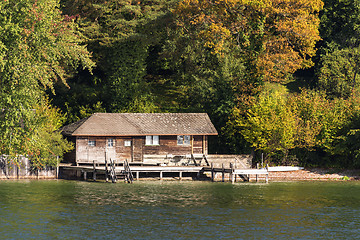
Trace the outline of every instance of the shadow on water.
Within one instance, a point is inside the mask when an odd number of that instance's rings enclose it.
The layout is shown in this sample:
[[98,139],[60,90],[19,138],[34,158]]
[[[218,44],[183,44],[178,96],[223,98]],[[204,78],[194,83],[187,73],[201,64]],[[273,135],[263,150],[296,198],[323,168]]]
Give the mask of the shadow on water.
[[274,238],[279,239],[311,239],[356,238],[360,232],[360,182],[302,182],[257,184],[251,183],[239,184],[200,182],[163,182],[157,181],[113,184],[69,181],[0,181],[0,216],[7,216],[0,219],[1,238],[53,239],[94,239],[101,238],[162,239],[166,238],[175,239],[223,238],[252,239]]

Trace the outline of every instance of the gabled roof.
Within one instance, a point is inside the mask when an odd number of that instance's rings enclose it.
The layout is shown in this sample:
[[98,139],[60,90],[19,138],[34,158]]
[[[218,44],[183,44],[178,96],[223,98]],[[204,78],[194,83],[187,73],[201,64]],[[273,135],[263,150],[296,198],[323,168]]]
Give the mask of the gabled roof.
[[73,136],[135,136],[158,135],[217,135],[217,132],[211,121],[206,113],[95,113],[89,117],[63,127],[62,132],[64,135]]

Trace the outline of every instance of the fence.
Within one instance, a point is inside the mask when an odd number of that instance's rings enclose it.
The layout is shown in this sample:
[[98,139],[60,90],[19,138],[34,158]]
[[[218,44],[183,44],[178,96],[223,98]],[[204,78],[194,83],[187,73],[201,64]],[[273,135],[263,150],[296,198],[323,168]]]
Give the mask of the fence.
[[22,156],[17,157],[17,161],[16,162],[8,157],[4,155],[0,155],[0,179],[33,179],[33,178],[37,179],[42,178],[42,179],[49,178],[57,178],[57,169],[52,167],[46,167],[40,170],[33,167],[30,160],[26,157]]

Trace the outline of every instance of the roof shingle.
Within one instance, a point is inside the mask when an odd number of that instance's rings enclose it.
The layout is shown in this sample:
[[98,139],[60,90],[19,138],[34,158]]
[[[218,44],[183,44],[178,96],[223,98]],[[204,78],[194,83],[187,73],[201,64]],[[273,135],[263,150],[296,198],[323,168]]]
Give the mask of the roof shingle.
[[89,117],[68,125],[63,128],[62,131],[64,135],[77,136],[134,136],[157,135],[217,135],[217,132],[206,113],[95,113]]

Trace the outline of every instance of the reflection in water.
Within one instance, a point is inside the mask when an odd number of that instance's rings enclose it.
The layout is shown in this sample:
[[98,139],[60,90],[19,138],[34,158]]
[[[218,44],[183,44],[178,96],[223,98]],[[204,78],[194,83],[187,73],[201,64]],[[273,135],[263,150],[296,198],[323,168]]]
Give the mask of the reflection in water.
[[360,182],[313,182],[252,184],[239,184],[200,182],[136,182],[132,184],[114,184],[67,181],[2,181],[0,185],[0,238],[9,239],[31,238],[42,239],[56,238],[61,239],[95,239],[99,238],[132,239],[163,239],[167,238],[176,239],[222,238],[253,239],[273,238],[280,239],[309,239],[358,238],[360,231]]

